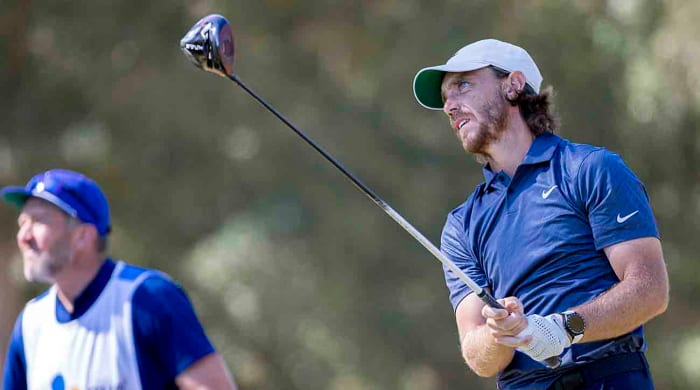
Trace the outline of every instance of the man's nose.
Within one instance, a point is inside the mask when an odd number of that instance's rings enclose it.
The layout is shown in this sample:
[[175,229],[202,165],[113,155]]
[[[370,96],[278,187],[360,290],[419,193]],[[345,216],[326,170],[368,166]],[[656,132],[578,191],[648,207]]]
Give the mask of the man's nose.
[[454,113],[458,108],[455,99],[452,99],[448,93],[447,95],[446,93],[443,107],[443,111],[451,118],[452,117]]
[[450,120],[454,119],[455,115],[458,113],[459,109],[457,105],[452,103],[449,99],[445,101],[445,104],[443,108],[444,113],[448,116]]
[[19,228],[16,236],[18,244],[24,244],[28,242],[32,238],[31,231],[31,223],[23,223]]

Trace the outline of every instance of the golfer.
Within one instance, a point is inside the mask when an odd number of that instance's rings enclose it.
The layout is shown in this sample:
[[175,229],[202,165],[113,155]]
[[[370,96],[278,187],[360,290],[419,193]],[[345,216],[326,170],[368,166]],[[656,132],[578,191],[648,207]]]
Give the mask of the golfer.
[[83,389],[127,390],[138,389],[235,389],[235,385],[223,361],[207,337],[184,290],[163,273],[112,260],[105,255],[111,226],[108,200],[94,181],[77,172],[55,169],[35,175],[24,187],[5,187],[0,192],[1,199],[19,209],[17,241],[23,260],[24,277],[29,281],[52,284],[48,290],[28,303],[17,319],[11,338],[4,371],[3,386],[5,390],[45,389],[58,390]]
[[[445,275],[455,313],[463,357],[475,374],[488,377],[497,375],[499,389],[654,389],[645,354],[644,323],[667,310],[669,285],[658,229],[644,186],[618,155],[604,148],[575,143],[554,134],[558,125],[551,111],[551,95],[541,90],[542,76],[531,56],[519,46],[488,38],[463,47],[443,65],[424,68],[416,74],[413,87],[416,98],[426,108],[443,111],[463,148],[483,164],[483,180],[462,204],[449,213],[441,237],[441,251],[477,283],[491,292],[507,310],[488,307],[446,267]],[[560,355],[563,364],[555,370],[544,366],[543,360]]]

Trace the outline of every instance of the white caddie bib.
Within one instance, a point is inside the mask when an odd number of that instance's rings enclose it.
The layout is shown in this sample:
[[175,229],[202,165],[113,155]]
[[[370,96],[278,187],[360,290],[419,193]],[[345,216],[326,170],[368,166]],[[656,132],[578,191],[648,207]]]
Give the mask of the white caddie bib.
[[121,260],[116,265],[106,286],[89,309],[80,317],[66,323],[59,323],[56,319],[56,286],[51,287],[45,296],[30,301],[25,308],[22,320],[22,333],[25,356],[27,365],[26,369],[28,390],[140,390],[141,386],[133,336],[131,302],[134,291],[151,272],[144,272],[132,280],[118,278],[125,265]]

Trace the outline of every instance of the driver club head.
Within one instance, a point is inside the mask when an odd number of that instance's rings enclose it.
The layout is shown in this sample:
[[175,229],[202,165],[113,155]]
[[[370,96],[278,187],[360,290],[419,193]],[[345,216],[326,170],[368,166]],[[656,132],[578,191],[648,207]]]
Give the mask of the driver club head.
[[211,14],[199,20],[185,35],[180,42],[181,49],[190,60],[198,67],[206,71],[228,78],[233,75],[234,47],[233,38],[229,22],[225,17],[217,14]]

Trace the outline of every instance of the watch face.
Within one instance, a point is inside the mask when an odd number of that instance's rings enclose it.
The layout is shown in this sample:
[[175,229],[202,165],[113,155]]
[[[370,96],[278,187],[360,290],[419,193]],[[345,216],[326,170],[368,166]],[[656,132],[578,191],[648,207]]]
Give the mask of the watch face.
[[575,334],[580,334],[584,332],[585,325],[584,321],[582,317],[576,313],[571,313],[566,316],[566,324],[570,331]]

